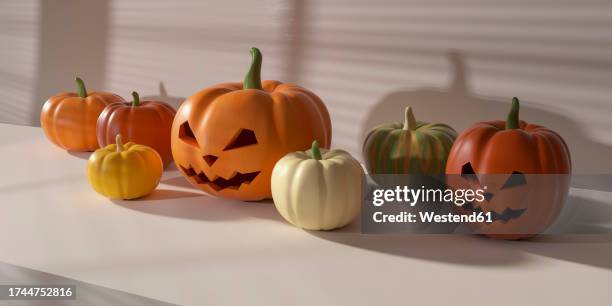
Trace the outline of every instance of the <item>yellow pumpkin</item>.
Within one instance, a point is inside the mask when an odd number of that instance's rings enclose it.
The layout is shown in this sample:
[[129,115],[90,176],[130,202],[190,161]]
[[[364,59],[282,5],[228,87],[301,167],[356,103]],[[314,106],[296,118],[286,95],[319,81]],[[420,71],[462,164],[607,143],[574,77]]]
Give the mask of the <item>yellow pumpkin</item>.
[[153,149],[147,146],[136,144],[129,142],[123,145],[120,133],[116,137],[116,144],[111,144],[103,148],[96,150],[90,157],[87,164],[87,176],[90,183],[94,190],[107,197],[113,199],[133,199],[141,197],[148,194],[154,190],[160,181],[163,169],[163,164],[160,155]]

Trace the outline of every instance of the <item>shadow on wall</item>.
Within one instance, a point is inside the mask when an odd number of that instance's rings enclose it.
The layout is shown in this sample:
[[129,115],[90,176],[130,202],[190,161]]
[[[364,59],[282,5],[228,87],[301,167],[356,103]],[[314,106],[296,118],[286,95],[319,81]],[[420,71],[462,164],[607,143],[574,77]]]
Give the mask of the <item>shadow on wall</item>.
[[612,208],[608,203],[600,202],[572,195],[568,201],[574,206],[580,206],[580,211],[575,210],[572,218],[556,225],[555,234],[539,235],[529,240],[515,241],[496,240],[467,234],[429,234],[365,235],[360,233],[360,219],[344,228],[334,231],[306,231],[310,234],[322,239],[362,249],[404,257],[469,266],[513,266],[527,264],[532,258],[531,254],[608,269],[612,269],[612,261],[609,260],[612,255],[612,228],[598,227],[597,224],[608,222],[612,212]]
[[[408,105],[412,106],[417,120],[447,123],[460,132],[475,122],[500,119],[504,119],[509,110],[511,97],[498,98],[480,97],[471,91],[468,84],[469,74],[462,55],[457,52],[450,52],[448,56],[453,68],[453,78],[448,88],[424,88],[412,90],[400,90],[387,95],[370,110],[364,123],[361,135],[363,140],[372,128],[384,122],[403,121],[401,117],[404,108]],[[589,138],[579,124],[568,117],[536,107],[538,104],[524,97],[521,107],[521,118],[527,122],[545,126],[559,133],[565,140],[570,148],[573,166],[573,173],[603,173],[612,171],[612,165],[608,161],[612,153],[612,147]]]
[[168,95],[165,85],[163,81],[162,80],[159,84],[159,91],[158,95],[155,95],[145,96],[141,98],[144,102],[144,100],[155,101],[159,101],[164,102],[170,104],[175,110],[179,110],[178,109],[181,104],[185,99],[184,97],[172,96]]
[[41,1],[39,29],[40,35],[37,78],[34,97],[35,101],[31,110],[30,119],[30,124],[37,126],[40,124],[39,113],[44,102],[50,97],[65,89],[64,91],[77,91],[73,79],[78,75],[84,79],[89,91],[99,91],[105,87],[104,82],[106,75],[109,19],[110,11],[110,0],[92,1],[64,0]]

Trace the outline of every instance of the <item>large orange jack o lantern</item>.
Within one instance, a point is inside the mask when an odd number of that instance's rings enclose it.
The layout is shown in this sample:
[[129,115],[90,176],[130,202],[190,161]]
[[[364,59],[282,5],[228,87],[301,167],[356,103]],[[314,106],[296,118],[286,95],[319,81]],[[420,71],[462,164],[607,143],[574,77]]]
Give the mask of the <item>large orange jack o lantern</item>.
[[284,84],[278,81],[269,80],[261,82],[260,77],[262,58],[259,49],[251,48],[252,63],[243,83],[223,83],[205,89],[191,96],[181,105],[173,122],[171,142],[172,153],[178,168],[191,183],[209,194],[222,197],[251,201],[271,198],[271,172],[276,162],[287,153],[309,148],[313,140],[318,140],[324,148],[329,148],[331,141],[331,123],[328,111],[320,98],[308,90],[293,84]]
[[569,190],[571,167],[570,153],[564,140],[556,133],[544,127],[519,121],[519,101],[515,97],[512,102],[512,108],[506,121],[493,121],[477,123],[459,136],[450,151],[446,169],[447,174],[457,174],[448,176],[449,186],[455,188],[485,189],[483,201],[467,203],[456,209],[462,213],[485,212],[491,215],[491,222],[470,223],[476,232],[493,238],[512,239],[521,239],[528,238],[544,231],[556,220],[566,200]]

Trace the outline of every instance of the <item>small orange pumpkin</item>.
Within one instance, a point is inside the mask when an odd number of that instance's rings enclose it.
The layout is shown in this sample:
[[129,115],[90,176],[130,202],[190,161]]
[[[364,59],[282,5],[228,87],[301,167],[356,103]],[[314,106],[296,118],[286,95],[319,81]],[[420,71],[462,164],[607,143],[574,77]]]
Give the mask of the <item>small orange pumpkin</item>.
[[100,115],[97,121],[97,132],[98,142],[101,147],[114,143],[117,135],[121,134],[125,140],[151,147],[157,151],[162,158],[164,165],[166,165],[172,161],[172,155],[170,145],[170,132],[172,127],[172,123],[176,112],[173,107],[166,103],[157,101],[141,101],[137,92],[132,92],[133,100],[131,103],[118,103],[107,106]]
[[78,87],[78,93],[68,92],[64,92],[50,98],[44,103],[40,116],[40,120],[41,126],[48,139],[58,146],[64,149],[74,151],[94,151],[99,147],[96,135],[96,123],[99,115],[107,105],[120,102],[126,102],[123,98],[115,94],[103,92],[95,92],[87,93],[86,88],[83,81],[78,76],[75,80]]
[[243,83],[225,83],[206,88],[187,99],[179,108],[172,127],[172,151],[176,165],[192,184],[212,195],[249,201],[271,198],[271,173],[276,162],[287,153],[309,148],[313,140],[318,139],[324,148],[329,148],[331,141],[331,122],[329,114],[324,104],[318,96],[308,90],[293,84],[286,84],[270,80],[261,82],[260,75],[262,57],[259,49],[251,48],[253,61]]

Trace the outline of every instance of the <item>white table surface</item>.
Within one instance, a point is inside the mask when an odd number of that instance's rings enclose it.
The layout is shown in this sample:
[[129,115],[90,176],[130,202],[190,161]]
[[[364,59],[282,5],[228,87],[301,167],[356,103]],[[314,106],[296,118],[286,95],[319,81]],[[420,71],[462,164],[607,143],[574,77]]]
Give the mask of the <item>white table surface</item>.
[[86,154],[70,154],[52,145],[38,128],[0,124],[0,159],[2,166],[0,177],[0,262],[124,291],[162,301],[184,305],[376,305],[384,304],[429,305],[612,305],[612,235],[568,236],[548,236],[521,242],[496,241],[478,237],[438,235],[379,236],[361,235],[356,225],[336,232],[309,232],[290,226],[281,219],[271,202],[245,203],[212,198],[189,186],[176,170],[166,172],[157,191],[141,201],[111,201],[95,193],[88,184],[85,175]]

